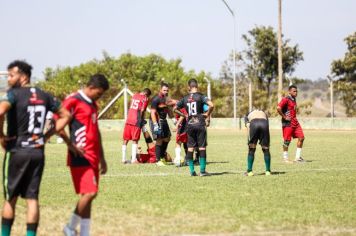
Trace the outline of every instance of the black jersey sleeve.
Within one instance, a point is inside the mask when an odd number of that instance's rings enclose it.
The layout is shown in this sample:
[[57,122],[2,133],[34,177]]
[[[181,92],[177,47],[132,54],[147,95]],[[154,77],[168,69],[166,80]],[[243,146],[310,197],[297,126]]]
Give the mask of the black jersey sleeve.
[[184,98],[183,98],[179,101],[178,102],[176,105],[178,109],[182,109],[184,106]]
[[51,95],[49,93],[48,95],[49,101],[48,106],[48,110],[53,112],[56,113],[59,109],[61,104],[59,100]]
[[158,96],[157,96],[153,98],[151,104],[151,108],[156,109],[156,111],[159,107],[160,100]]
[[16,97],[14,92],[13,89],[11,89],[7,91],[5,95],[1,98],[1,101],[5,101],[9,103],[10,103],[11,107],[12,106],[16,103]]

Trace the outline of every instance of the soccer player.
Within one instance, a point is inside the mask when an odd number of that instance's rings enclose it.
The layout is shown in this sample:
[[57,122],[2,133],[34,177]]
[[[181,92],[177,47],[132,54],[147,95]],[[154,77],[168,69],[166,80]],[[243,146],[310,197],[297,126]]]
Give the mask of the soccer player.
[[[17,60],[8,65],[8,81],[9,89],[3,98],[0,103],[0,141],[2,146],[5,150],[5,155],[3,167],[3,174],[4,194],[5,200],[2,211],[1,232],[2,236],[10,235],[12,226],[15,216],[15,209],[17,200],[19,196],[26,199],[27,207],[27,236],[32,236],[36,235],[39,219],[39,189],[45,161],[44,152],[44,147],[45,141],[49,136],[45,137],[43,133],[46,115],[50,111],[58,114],[59,118],[55,125],[55,130],[58,131],[64,128],[69,121],[70,117],[69,112],[60,107],[60,103],[52,96],[38,88],[30,85],[31,72],[32,66],[25,62]],[[7,114],[7,136],[3,132],[4,114]]]
[[187,117],[186,119],[187,114],[186,110],[183,108],[179,110],[186,116],[181,116],[177,114],[176,115],[177,122],[176,125],[176,140],[175,155],[174,164],[179,167],[180,166],[184,163],[184,162],[181,157],[181,146],[183,143],[183,147],[184,149],[186,155],[187,153],[187,148],[188,150],[187,143],[188,138],[186,129],[187,127]]
[[[156,163],[156,162],[155,143],[147,130],[145,126],[144,127],[143,125],[142,130],[145,140],[147,147],[147,154],[141,153],[139,150],[139,153],[137,155],[137,159],[139,163]],[[171,156],[166,152],[164,155],[164,158],[166,162],[171,162],[172,160]]]
[[[193,156],[193,152],[195,147],[197,146],[199,150],[200,176],[205,176],[210,175],[206,171],[206,145],[207,141],[206,124],[206,120],[209,121],[212,110],[213,111],[214,107],[213,103],[209,99],[208,97],[198,92],[198,83],[196,79],[190,79],[188,82],[189,90],[189,94],[182,98],[177,104],[176,109],[180,109],[184,107],[188,114],[187,128],[188,140],[188,150],[186,158],[187,158],[191,176],[197,176],[197,175],[194,169]],[[207,112],[204,112],[204,104],[208,104],[209,108]]]
[[150,123],[151,131],[153,138],[156,142],[155,147],[157,166],[162,166],[166,165],[164,158],[164,153],[165,155],[171,136],[171,132],[167,120],[167,116],[170,111],[169,106],[175,105],[175,100],[168,100],[169,84],[162,82],[160,89],[159,94],[152,98],[151,107]]
[[99,173],[104,175],[107,171],[107,165],[104,156],[101,137],[98,124],[98,107],[96,101],[103,95],[105,91],[109,89],[109,83],[105,76],[101,74],[94,74],[90,79],[84,88],[66,98],[63,103],[63,107],[71,112],[72,118],[69,124],[70,132],[70,140],[64,131],[61,134],[61,136],[67,144],[69,148],[68,155],[68,165],[70,169],[75,190],[80,196],[74,211],[68,223],[63,229],[64,235],[76,235],[75,229],[80,223],[80,236],[89,236],[90,228],[91,208],[92,202],[97,195],[99,183]]
[[145,113],[148,104],[148,100],[151,94],[151,90],[148,88],[146,88],[141,92],[133,95],[132,100],[131,98],[131,103],[124,129],[123,135],[122,156],[122,163],[126,164],[126,150],[129,140],[132,140],[133,144],[132,145],[132,153],[131,163],[137,163],[136,155],[137,153],[137,144],[140,137],[141,132],[141,128],[145,123],[144,113]]
[[266,170],[265,175],[271,175],[270,165],[271,161],[271,157],[269,149],[270,141],[269,124],[267,115],[263,111],[259,110],[254,110],[247,114],[245,118],[245,126],[247,127],[249,136],[248,137],[248,143],[249,149],[247,159],[247,172],[244,174],[247,176],[253,176],[252,167],[253,167],[254,157],[256,149],[256,145],[259,140],[261,147],[264,154],[264,158]]
[[298,138],[296,154],[295,158],[295,162],[305,162],[301,155],[302,148],[305,137],[304,136],[303,130],[296,117],[297,107],[296,99],[298,91],[296,85],[290,85],[289,88],[289,95],[283,98],[278,105],[277,110],[280,115],[281,115],[282,119],[282,126],[284,143],[283,146],[283,158],[285,162],[289,162],[288,153],[288,148],[292,138]]

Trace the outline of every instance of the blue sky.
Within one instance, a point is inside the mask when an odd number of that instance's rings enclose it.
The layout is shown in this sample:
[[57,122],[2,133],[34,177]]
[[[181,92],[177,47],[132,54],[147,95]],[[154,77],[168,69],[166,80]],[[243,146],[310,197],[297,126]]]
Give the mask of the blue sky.
[[[2,0],[0,4],[0,27],[1,31],[0,44],[0,70],[5,70],[9,62],[15,59],[25,59],[34,66],[34,75],[41,78],[44,68],[59,66],[74,66],[94,58],[101,59],[103,49],[113,56],[128,52],[138,55],[146,55],[150,53],[156,53],[168,58],[182,58],[184,69],[204,70],[216,77],[233,46],[233,23],[231,15],[221,0],[82,0],[64,0],[58,1],[20,0],[16,1]],[[283,0],[283,34],[290,39],[292,44],[297,44],[304,53],[304,61],[299,64],[294,75],[304,78],[315,79],[326,76],[330,71],[330,64],[333,59],[342,58],[347,49],[343,39],[356,30],[356,0],[331,0],[327,1],[317,0]],[[241,36],[254,27],[263,25],[277,28],[278,18],[277,19],[278,0],[226,0],[236,12],[237,34],[236,44],[239,51],[244,48]]]

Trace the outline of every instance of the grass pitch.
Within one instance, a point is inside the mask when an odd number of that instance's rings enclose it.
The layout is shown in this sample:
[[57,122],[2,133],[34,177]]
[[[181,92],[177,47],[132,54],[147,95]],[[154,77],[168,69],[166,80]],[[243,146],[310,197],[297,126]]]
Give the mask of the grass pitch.
[[[264,176],[263,152],[258,148],[256,152],[254,171],[257,175],[248,178],[242,175],[246,168],[247,142],[245,132],[230,130],[208,130],[208,162],[207,171],[215,175],[208,177],[190,177],[187,167],[177,168],[173,166],[159,167],[151,164],[139,165],[121,165],[121,133],[102,129],[105,152],[109,168],[107,175],[101,178],[99,197],[94,201],[91,227],[92,235],[270,235],[356,235],[356,131],[305,131],[306,137],[302,155],[308,162],[304,164],[284,164],[281,159],[281,131],[271,131],[272,172],[276,173],[271,176]],[[66,149],[63,144],[48,144],[46,150],[46,166],[41,188],[41,220],[38,235],[62,235],[61,231],[75,205],[76,199],[65,157]],[[13,228],[13,235],[25,235],[25,206],[24,201],[18,200],[17,215]],[[290,147],[290,158],[294,158],[296,144],[294,140]],[[169,144],[169,153],[174,155],[174,143]]]

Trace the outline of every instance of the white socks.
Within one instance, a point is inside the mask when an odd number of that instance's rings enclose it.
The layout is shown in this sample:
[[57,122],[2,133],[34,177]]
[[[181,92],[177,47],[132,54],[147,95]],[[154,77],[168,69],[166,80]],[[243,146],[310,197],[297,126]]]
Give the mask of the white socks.
[[131,162],[137,162],[137,158],[136,157],[138,144],[132,143],[132,155]]
[[181,148],[180,147],[176,147],[175,150],[175,154],[176,158],[180,160],[180,159],[181,155],[180,157],[181,153]]
[[89,236],[90,234],[90,218],[83,218],[80,223],[80,236]]
[[295,159],[297,160],[300,159],[301,155],[302,148],[297,148],[296,153]]
[[126,145],[122,145],[122,162],[124,163],[126,160],[126,150],[127,146]]
[[283,157],[284,159],[288,159],[288,151],[283,151]]
[[68,227],[72,229],[75,229],[79,224],[81,220],[81,217],[74,213],[73,213],[68,224]]

